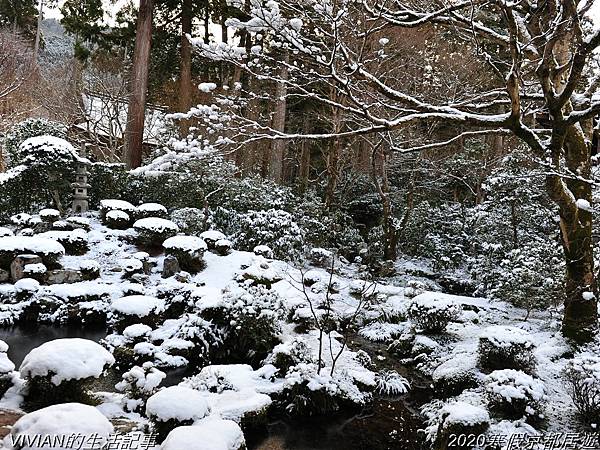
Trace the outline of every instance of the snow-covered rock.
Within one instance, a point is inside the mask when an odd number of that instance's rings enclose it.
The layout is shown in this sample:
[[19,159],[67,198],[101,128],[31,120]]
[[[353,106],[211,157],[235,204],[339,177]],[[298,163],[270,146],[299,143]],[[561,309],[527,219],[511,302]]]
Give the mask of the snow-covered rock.
[[200,392],[193,389],[181,386],[172,386],[161,390],[148,399],[146,407],[146,415],[156,421],[165,422],[172,420],[180,422],[193,422],[201,419],[207,416],[210,412],[210,408],[206,399]]
[[65,380],[81,380],[91,377],[98,378],[106,368],[115,363],[114,357],[105,348],[90,340],[75,338],[67,338],[49,341],[32,350],[24,359],[19,369],[20,374],[24,378],[44,377],[50,375],[52,384],[58,385]]
[[164,300],[149,296],[137,295],[131,295],[133,296],[128,296],[115,300],[111,305],[112,310],[123,315],[130,316],[144,317],[154,313],[159,313],[163,311],[165,307]]
[[[37,450],[50,447],[57,450],[73,450],[73,442],[67,444],[69,437],[76,436],[98,436],[97,445],[103,445],[114,429],[109,420],[94,407],[78,403],[64,403],[37,410],[22,417],[13,425],[9,435],[5,437],[3,442],[5,450]],[[63,443],[58,445],[44,445],[43,439],[49,438],[61,439]],[[20,445],[18,439],[40,439],[36,442],[29,441],[29,445]]]
[[207,418],[203,419],[193,426],[184,426],[176,428],[170,432],[166,439],[162,444],[160,450],[239,450],[245,447],[245,441],[243,433],[240,427],[234,421],[220,419],[212,416]]

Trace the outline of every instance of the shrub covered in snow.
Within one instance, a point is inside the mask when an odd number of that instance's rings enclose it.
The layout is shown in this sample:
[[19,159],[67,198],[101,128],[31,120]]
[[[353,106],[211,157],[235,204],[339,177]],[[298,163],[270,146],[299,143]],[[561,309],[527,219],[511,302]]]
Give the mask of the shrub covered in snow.
[[12,384],[12,372],[14,371],[15,367],[14,363],[9,359],[7,354],[9,347],[4,341],[0,340],[0,398],[3,396]]
[[128,202],[123,200],[113,199],[105,199],[100,201],[100,208],[99,206],[101,217],[104,221],[108,212],[113,211],[120,211],[126,213],[129,217],[133,217],[135,212],[135,208],[132,204]]
[[533,377],[523,372],[511,369],[495,370],[485,377],[484,383],[489,406],[491,410],[503,418],[514,419],[526,418],[529,422],[535,422],[544,418],[543,412],[547,398],[544,383],[540,380]]
[[476,372],[476,357],[471,354],[459,354],[444,362],[435,369],[432,374],[432,379],[435,391],[441,397],[448,397],[459,394],[467,389],[476,387],[479,382]]
[[147,362],[140,366],[134,366],[122,375],[122,381],[116,384],[116,389],[125,394],[123,401],[123,406],[127,411],[136,412],[144,412],[147,400],[156,392],[163,379],[167,376],[165,373],[155,368],[151,362]]
[[262,256],[268,259],[272,259],[274,256],[273,250],[270,247],[266,245],[257,245],[259,246],[255,246],[252,250],[256,255],[261,256]]
[[203,267],[203,255],[207,249],[207,245],[203,239],[193,236],[174,236],[164,241],[163,245],[166,255],[171,255],[177,258],[179,264],[182,269],[192,273],[199,272]]
[[105,214],[104,219],[104,223],[107,227],[112,229],[123,230],[128,228],[132,225],[132,220],[130,216],[127,212],[119,210],[110,210]]
[[204,231],[205,212],[197,208],[182,208],[174,210],[171,214],[171,219],[179,228],[181,232],[190,235],[199,235]]
[[233,248],[233,244],[230,240],[226,239],[221,239],[217,241],[216,241],[214,250],[216,254],[223,256],[230,254]]
[[246,447],[244,436],[242,431],[238,424],[230,420],[226,420],[211,416],[200,421],[193,426],[183,426],[176,428],[170,432],[161,446],[161,450],[244,450]]
[[141,323],[150,326],[156,325],[159,315],[164,311],[165,305],[164,300],[150,296],[138,295],[132,295],[123,297],[112,302],[111,309],[113,314],[112,325],[116,330],[122,330],[131,325]]
[[430,292],[426,292],[415,297],[408,311],[409,318],[420,329],[427,333],[440,333],[444,331],[449,322],[457,319],[460,312],[460,306],[446,296]]
[[532,371],[535,366],[535,358],[533,354],[534,345],[528,333],[518,328],[509,326],[490,326],[483,331],[479,338],[479,344],[478,351],[480,367],[486,370],[513,369],[528,372]]
[[82,229],[76,229],[71,231],[49,231],[38,235],[37,237],[40,238],[50,239],[59,242],[65,249],[66,254],[71,255],[84,255],[89,249],[87,232]]
[[[437,432],[435,436],[435,441],[434,448],[444,449],[449,448],[451,437],[462,436],[476,436],[481,435],[489,428],[490,420],[489,414],[484,408],[472,405],[468,403],[460,401],[455,401],[444,405],[439,411],[439,415],[436,419],[437,423]],[[458,448],[469,448],[468,444]]]
[[567,382],[571,398],[582,420],[590,424],[600,424],[600,357],[589,354],[580,354],[570,361],[565,369],[564,375]]
[[74,338],[49,341],[34,349],[25,357],[19,369],[20,375],[28,381],[28,400],[39,405],[46,405],[68,401],[78,401],[86,403],[92,401],[87,392],[87,383],[91,380],[100,377],[115,361],[112,355],[100,345],[90,340]]
[[207,416],[210,412],[210,408],[205,398],[200,392],[190,388],[182,386],[173,386],[160,390],[147,400],[145,412],[152,422],[160,438],[163,438],[172,430],[180,426],[191,425],[195,422]]
[[305,340],[300,337],[296,337],[289,341],[276,345],[271,353],[265,362],[274,366],[278,369],[280,375],[285,375],[291,367],[301,363],[315,363],[314,359],[312,355],[312,351]]
[[58,261],[65,253],[65,248],[59,243],[54,240],[42,238],[35,236],[31,237],[23,236],[11,236],[0,239],[0,268],[9,269],[12,262],[19,254],[32,254],[40,256],[44,264],[49,268],[54,268],[58,267]]
[[39,211],[39,215],[41,220],[48,223],[52,223],[60,219],[60,211],[59,211],[55,209],[47,208]]
[[217,230],[211,229],[201,233],[200,236],[205,242],[209,250],[215,250],[216,242],[222,239],[226,239],[226,236],[221,232]]
[[[78,403],[62,403],[34,411],[20,418],[11,429],[10,434],[4,438],[4,448],[11,450],[48,448],[48,445],[43,445],[44,439],[55,439],[60,445],[51,445],[55,450],[69,450],[73,448],[73,436],[87,437],[92,436],[97,437],[96,445],[105,445],[109,436],[114,430],[113,426],[107,418],[94,407]],[[39,439],[37,445],[30,446],[18,444],[19,436],[27,436],[31,439]]]
[[160,246],[167,239],[176,235],[179,231],[177,225],[169,220],[165,219],[151,217],[138,220],[133,224],[133,226],[137,233],[137,239],[140,244],[151,246]]
[[3,145],[9,157],[9,167],[17,166],[23,160],[24,156],[19,150],[20,145],[28,139],[33,137],[47,135],[54,136],[58,138],[66,138],[67,132],[67,127],[60,123],[41,118],[29,118],[11,127],[3,140]]
[[162,218],[166,219],[168,216],[168,212],[166,207],[158,203],[145,203],[136,207],[135,214],[135,218],[139,220],[139,219],[153,217]]

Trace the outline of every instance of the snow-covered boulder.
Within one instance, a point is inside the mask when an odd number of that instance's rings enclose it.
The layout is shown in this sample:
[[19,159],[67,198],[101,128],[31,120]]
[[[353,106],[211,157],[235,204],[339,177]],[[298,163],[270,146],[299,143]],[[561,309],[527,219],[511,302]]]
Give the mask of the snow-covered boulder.
[[146,415],[151,419],[155,426],[159,435],[163,437],[167,435],[169,431],[179,426],[190,425],[210,414],[210,406],[202,393],[193,389],[182,386],[171,386],[157,392],[148,399],[146,405]]
[[65,248],[58,242],[54,240],[35,236],[31,237],[25,236],[9,236],[0,239],[0,268],[8,270],[13,260],[20,254],[33,254],[41,257],[43,262],[47,267],[52,268],[57,267],[59,259],[65,254]]
[[124,230],[130,227],[132,223],[132,219],[128,213],[124,211],[118,210],[112,210],[107,212],[104,218],[104,224],[109,228],[119,230]]
[[178,226],[172,221],[165,219],[153,217],[146,218],[137,220],[133,225],[134,228],[137,233],[137,239],[140,244],[151,246],[160,246],[167,239],[176,235],[179,231]]
[[223,239],[227,238],[223,233],[217,230],[208,230],[201,233],[200,236],[206,243],[208,247],[211,251],[215,249],[216,242]]
[[205,419],[203,419],[193,426],[184,426],[176,428],[170,432],[160,448],[162,450],[240,450],[246,448],[244,436],[242,430],[235,422],[211,416]]
[[106,369],[114,364],[114,357],[104,348],[93,341],[79,338],[68,338],[49,341],[34,349],[25,357],[19,369],[22,378],[26,379],[28,384],[27,397],[30,401],[41,406],[69,401],[76,401],[86,403],[92,401],[87,391],[89,382],[103,375]]
[[532,371],[535,367],[535,359],[533,352],[535,347],[531,337],[527,332],[519,328],[511,326],[489,326],[480,334],[478,351],[480,367],[487,370],[512,369],[528,372]]
[[445,330],[448,323],[457,319],[461,309],[459,305],[448,296],[433,292],[425,292],[425,293],[415,296],[408,310],[408,314],[411,321],[420,329],[426,333],[440,333]]
[[180,268],[189,272],[194,273],[200,271],[204,265],[203,260],[203,256],[208,247],[203,239],[193,236],[174,236],[164,241],[163,245],[166,255],[171,255],[177,258]]
[[160,204],[156,203],[145,203],[136,207],[135,216],[136,219],[149,218],[149,217],[166,218],[168,217],[168,213],[167,208]]
[[[93,436],[97,437],[97,443],[100,447],[105,444],[110,434],[114,432],[113,426],[107,418],[94,407],[78,403],[64,403],[37,410],[22,417],[13,425],[9,435],[5,437],[3,442],[5,450],[38,450],[44,448],[49,448],[49,445],[44,445],[41,439],[54,439],[58,442],[64,441],[64,445],[51,445],[54,450],[73,450],[73,436],[79,436],[86,437]],[[21,445],[18,439],[35,439],[36,437],[40,440],[37,445]]]

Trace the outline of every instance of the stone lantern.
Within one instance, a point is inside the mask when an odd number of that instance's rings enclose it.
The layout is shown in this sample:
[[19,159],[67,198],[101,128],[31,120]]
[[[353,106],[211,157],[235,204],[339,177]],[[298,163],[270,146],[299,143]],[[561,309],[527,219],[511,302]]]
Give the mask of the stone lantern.
[[71,184],[71,185],[74,190],[74,195],[72,205],[73,212],[78,214],[87,212],[89,208],[88,188],[91,187],[88,183],[88,176],[89,174],[88,169],[89,163],[85,159],[86,155],[85,148],[82,152],[82,160],[77,165],[75,182]]

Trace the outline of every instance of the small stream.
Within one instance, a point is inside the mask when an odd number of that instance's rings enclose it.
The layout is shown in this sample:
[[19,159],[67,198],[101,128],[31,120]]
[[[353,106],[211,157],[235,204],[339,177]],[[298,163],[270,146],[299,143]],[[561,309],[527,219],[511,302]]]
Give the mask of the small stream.
[[[397,370],[411,381],[412,387],[409,395],[401,398],[376,397],[373,403],[359,412],[345,412],[301,420],[281,419],[273,420],[261,433],[247,433],[248,450],[273,450],[277,449],[304,450],[382,450],[390,449],[421,450],[425,448],[418,432],[418,428],[423,428],[423,423],[417,412],[418,407],[429,398],[429,390],[427,380],[421,380],[411,371],[397,363],[397,359],[388,354],[386,345],[372,342],[355,335],[349,347],[354,350],[363,349],[371,355],[379,370],[384,368]],[[0,329],[0,339],[9,345],[8,355],[18,368],[26,355],[34,348],[50,340],[62,338],[80,338],[89,339],[97,342],[106,336],[106,329],[75,326],[65,326],[38,325],[34,326],[16,326]],[[169,371],[162,385],[169,386],[179,383],[182,378],[194,374],[192,369],[182,368]],[[383,356],[383,359],[375,358],[375,355]]]

